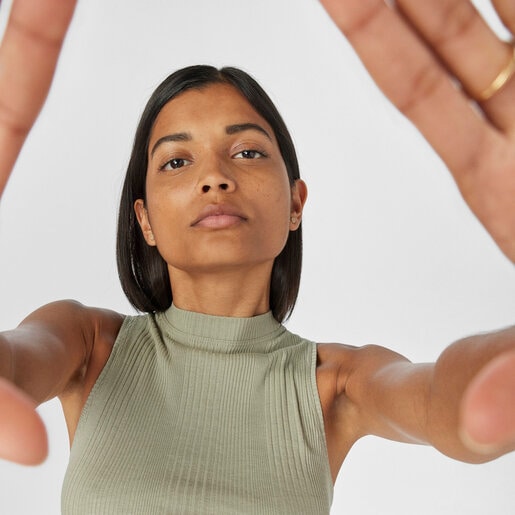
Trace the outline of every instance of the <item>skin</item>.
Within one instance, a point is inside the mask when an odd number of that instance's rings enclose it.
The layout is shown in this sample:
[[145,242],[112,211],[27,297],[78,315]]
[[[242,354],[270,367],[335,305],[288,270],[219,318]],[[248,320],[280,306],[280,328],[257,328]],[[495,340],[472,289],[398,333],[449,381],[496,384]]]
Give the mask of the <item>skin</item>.
[[76,0],[47,0],[35,3],[29,0],[15,0],[12,5],[9,21],[4,34],[0,51],[0,145],[2,149],[2,155],[0,159],[0,198],[22,146],[43,105],[49,90],[63,41],[74,11]]
[[[512,48],[498,38],[477,12],[472,3],[466,0],[443,0],[424,2],[413,0],[399,0],[390,8],[382,0],[319,0],[335,23],[352,45],[374,80],[395,106],[409,118],[445,162],[469,207],[508,258],[515,263],[515,119],[515,81],[513,77],[490,99],[475,105],[471,100],[488,87],[501,70],[505,68],[512,54]],[[498,378],[492,393],[498,392],[498,379],[504,386],[502,395],[494,395],[495,402],[484,404],[482,391],[491,392],[493,383],[487,370],[473,381],[462,409],[463,424],[461,432],[470,448],[478,450],[508,442],[515,442],[515,424],[513,415],[515,363],[512,353],[507,353],[505,366],[492,369]],[[515,35],[515,5],[512,0],[493,0],[492,5],[509,33]],[[450,79],[459,81],[464,87],[460,90],[451,85]],[[497,420],[496,425],[485,424],[480,421]],[[504,427],[501,437],[497,425]]]
[[[175,145],[164,144],[152,157],[148,172],[148,197],[134,205],[148,244],[157,246],[167,260],[178,306],[219,315],[246,316],[266,312],[271,260],[291,226],[290,213],[300,216],[306,195],[302,181],[290,190],[272,137],[270,158],[241,163],[232,150],[240,150],[224,129],[229,124],[263,120],[233,91],[211,87],[196,95],[178,97],[161,112],[151,142],[176,131],[192,133],[192,140],[179,149],[190,162],[180,174],[158,173],[155,164],[159,153],[175,152]],[[515,130],[515,80],[511,80],[495,96],[480,105],[483,115],[478,118],[469,101],[487,86],[508,61],[509,48],[495,37],[466,0],[398,1],[394,10],[377,0],[325,0],[321,2],[355,48],[374,79],[390,99],[415,124],[446,163],[470,207],[509,259],[515,260]],[[402,356],[378,346],[356,348],[334,344],[318,345],[317,383],[323,411],[333,479],[354,441],[369,433],[402,441],[427,443],[456,458],[476,462],[488,460],[515,448],[515,387],[515,328],[508,328],[497,332],[469,337],[452,344],[434,364],[414,365]],[[0,451],[7,458],[24,463],[38,463],[47,452],[44,430],[27,395],[37,404],[58,395],[62,402],[71,441],[84,403],[107,359],[124,317],[118,314],[65,301],[42,307],[24,320],[16,330],[0,334],[0,375],[10,382],[0,381],[0,421],[26,430],[17,432],[19,446],[5,451],[14,431],[0,437]],[[0,156],[0,176],[4,184],[23,142],[45,98],[62,41],[75,3],[62,3],[49,37],[41,21],[55,2],[15,1],[9,28],[0,50],[0,98],[12,98],[10,111],[0,103],[0,146],[9,150]],[[205,204],[229,198],[246,220],[222,229],[190,226]],[[191,122],[196,103],[209,97],[226,106],[225,112],[213,106],[210,116],[218,121],[207,130]],[[493,3],[509,30],[515,32],[514,2],[500,0]],[[199,242],[191,264],[170,241],[177,235],[186,246]],[[185,217],[172,227],[168,222],[176,201],[184,202]],[[243,275],[252,285],[242,302],[235,303],[236,291]],[[466,89],[459,91],[449,85],[448,77],[459,78]],[[283,221],[271,229],[267,208]],[[265,227],[273,231],[273,239],[262,242]],[[251,254],[254,235],[258,240],[257,256]],[[210,244],[217,250],[204,262]],[[172,125],[171,114],[178,115],[179,125]],[[223,117],[228,113],[235,116],[234,122]],[[238,243],[235,233],[242,237],[245,245]]]
[[[15,0],[12,5],[10,17],[0,48],[0,99],[9,99],[9,103],[0,100],[0,146],[2,150],[0,158],[0,200],[12,169],[25,140],[41,109],[48,93],[61,47],[74,11],[76,0],[47,0],[35,3],[28,0]],[[23,432],[18,432],[18,443],[16,447],[13,440],[14,431],[10,431],[6,440],[0,437],[0,456],[26,464],[33,464],[41,462],[47,454],[47,441],[43,423],[22,391],[15,392],[3,380],[0,384],[0,425],[13,424],[13,427],[24,428]],[[6,417],[3,413],[11,413],[11,418]]]
[[[158,116],[150,140],[151,150],[162,137],[177,134],[187,134],[190,141],[169,141],[161,143],[149,157],[146,182],[147,202],[140,198],[135,204],[135,209],[147,243],[157,248],[167,263],[174,294],[174,303],[180,308],[229,316],[252,316],[268,311],[270,278],[274,260],[284,246],[290,230],[296,230],[299,225],[290,221],[293,216],[299,222],[307,193],[305,184],[299,179],[291,189],[287,172],[271,127],[234,88],[224,85],[215,85],[200,91],[188,91],[167,104]],[[236,212],[234,216],[204,217],[201,213],[207,206],[217,206]],[[244,282],[249,293],[243,300],[239,286]],[[242,124],[252,124],[263,129],[249,128],[241,131]],[[231,134],[227,133],[228,128],[237,126],[241,129]]]
[[[464,0],[440,0],[421,3],[416,0],[400,0],[395,2],[396,8],[390,8],[381,0],[321,0],[322,4],[354,48],[378,85],[397,108],[411,120],[447,165],[468,205],[509,259],[515,262],[515,160],[515,80],[511,80],[493,97],[480,105],[482,116],[478,116],[470,100],[484,91],[509,61],[513,52],[511,47],[499,39],[478,14],[471,2]],[[515,9],[512,0],[497,0],[492,3],[510,32],[515,33]],[[458,89],[450,82],[450,78],[459,80],[464,89]]]
[[27,395],[10,382],[0,377],[0,409],[15,406],[14,410],[9,417],[2,417],[2,423],[0,427],[0,455],[5,459],[28,465],[42,461],[48,452],[48,444],[43,423],[35,411],[35,402]]

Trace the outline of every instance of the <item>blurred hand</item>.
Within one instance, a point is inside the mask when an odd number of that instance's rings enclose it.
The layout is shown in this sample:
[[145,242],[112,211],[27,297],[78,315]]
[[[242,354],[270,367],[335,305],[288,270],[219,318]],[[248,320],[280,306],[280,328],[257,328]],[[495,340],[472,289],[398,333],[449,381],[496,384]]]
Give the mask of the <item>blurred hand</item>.
[[[381,0],[321,0],[322,4],[352,45],[378,85],[395,106],[413,122],[448,166],[466,202],[508,258],[515,262],[515,74],[515,58],[513,46],[499,39],[481,17],[469,0],[398,0],[392,3]],[[515,2],[511,0],[493,0],[494,7],[510,33],[515,34]],[[504,80],[498,80],[497,86],[504,82],[502,88],[490,87],[497,78],[504,76]]]
[[465,393],[461,408],[461,427],[464,443],[473,451],[486,453],[514,449],[515,445],[515,351],[510,351],[499,356],[487,365],[475,378]]
[[0,458],[27,465],[35,465],[41,463],[47,455],[48,449],[47,438],[45,428],[41,419],[35,410],[35,403],[25,394],[9,382],[0,377]]
[[14,0],[10,16],[0,49],[0,197],[22,146],[44,103],[50,87],[61,47],[74,10],[76,0]]

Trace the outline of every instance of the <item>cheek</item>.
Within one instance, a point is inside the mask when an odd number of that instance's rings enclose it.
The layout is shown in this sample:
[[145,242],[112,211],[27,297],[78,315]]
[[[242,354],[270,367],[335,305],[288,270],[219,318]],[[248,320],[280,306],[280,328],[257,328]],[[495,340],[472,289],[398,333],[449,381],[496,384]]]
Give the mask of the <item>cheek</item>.
[[149,220],[154,235],[159,246],[164,244],[168,240],[177,238],[178,229],[183,221],[180,214],[185,212],[181,200],[183,197],[174,190],[166,189],[159,189],[149,186],[147,190],[147,205]]
[[275,188],[267,189],[266,193],[263,193],[264,202],[262,207],[263,211],[263,217],[266,221],[266,225],[264,237],[267,239],[268,243],[278,247],[280,251],[284,245],[288,236],[290,227],[290,221],[291,194],[288,182],[285,184],[281,182],[277,184]]
[[181,225],[185,221],[180,219],[180,209],[177,211],[163,203],[155,202],[152,207],[149,206],[149,217],[156,246],[158,252],[165,262],[169,264],[179,260],[184,260],[183,256],[187,251],[188,247],[187,242],[184,237],[184,230],[181,230]]
[[274,188],[269,192],[269,199],[274,211],[279,218],[278,218],[277,222],[285,223],[288,227],[291,207],[291,190],[289,182],[287,178],[283,178],[278,181]]

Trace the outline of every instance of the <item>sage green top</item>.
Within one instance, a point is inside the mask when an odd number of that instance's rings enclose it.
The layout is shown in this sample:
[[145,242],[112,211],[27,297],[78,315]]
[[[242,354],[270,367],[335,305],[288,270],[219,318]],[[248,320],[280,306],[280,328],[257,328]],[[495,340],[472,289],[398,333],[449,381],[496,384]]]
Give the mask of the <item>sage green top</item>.
[[316,345],[289,332],[270,313],[250,318],[225,318],[184,311],[172,306],[166,313],[126,317],[109,359],[92,390],[79,420],[62,491],[62,513],[66,515],[195,514],[255,514],[329,514],[333,489],[327,454],[322,414],[316,383]]

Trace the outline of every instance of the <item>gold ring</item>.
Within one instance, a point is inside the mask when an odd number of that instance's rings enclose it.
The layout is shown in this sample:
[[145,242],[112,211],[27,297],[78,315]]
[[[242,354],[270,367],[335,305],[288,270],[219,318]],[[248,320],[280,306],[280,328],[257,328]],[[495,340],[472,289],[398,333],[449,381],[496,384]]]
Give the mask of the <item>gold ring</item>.
[[488,100],[502,88],[515,73],[515,46],[514,44],[512,55],[510,60],[508,64],[501,71],[488,87],[476,97],[476,100],[480,102],[484,102]]

